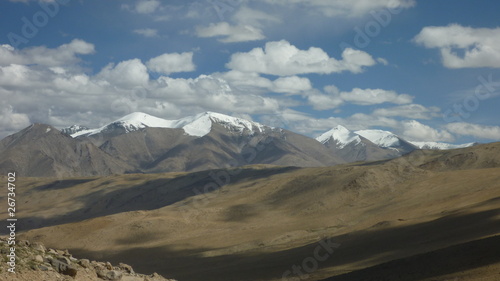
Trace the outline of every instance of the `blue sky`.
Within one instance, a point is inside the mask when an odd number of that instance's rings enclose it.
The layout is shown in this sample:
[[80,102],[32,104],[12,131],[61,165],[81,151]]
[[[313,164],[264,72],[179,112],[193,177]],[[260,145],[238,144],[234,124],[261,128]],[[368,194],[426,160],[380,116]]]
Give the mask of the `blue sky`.
[[349,1],[293,0],[212,0],[190,1],[126,0],[9,0],[0,2],[0,138],[36,122],[50,124],[60,128],[74,124],[96,127],[137,110],[168,119],[176,119],[206,111],[214,111],[282,127],[313,137],[339,124],[353,130],[372,128],[390,130],[410,140],[441,141],[455,143],[475,141],[488,142],[500,140],[499,108],[500,104],[500,26],[498,16],[500,2],[485,0],[473,1],[353,0]]

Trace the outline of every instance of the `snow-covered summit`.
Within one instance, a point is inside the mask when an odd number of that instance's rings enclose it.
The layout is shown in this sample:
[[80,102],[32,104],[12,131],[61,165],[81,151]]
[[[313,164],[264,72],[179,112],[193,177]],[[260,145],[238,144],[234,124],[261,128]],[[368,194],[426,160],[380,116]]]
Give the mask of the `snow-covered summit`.
[[65,128],[62,129],[61,132],[67,135],[71,135],[85,130],[89,130],[90,129],[84,126],[76,125],[72,125],[72,126]]
[[355,134],[357,134],[367,139],[373,143],[383,148],[396,147],[400,145],[400,139],[398,136],[391,132],[382,130],[360,130],[355,132]]
[[360,137],[367,139],[378,147],[392,149],[404,153],[406,153],[415,149],[430,149],[443,150],[470,147],[477,143],[453,144],[440,142],[424,141],[426,142],[409,141],[389,131],[372,129],[374,130],[361,130],[352,132],[342,126],[337,126],[316,138],[316,140],[324,144],[328,142],[332,139],[336,141],[337,147],[341,149],[346,147],[350,143],[354,141],[362,142],[361,141]]
[[409,141],[410,143],[414,145],[420,149],[427,149],[444,150],[462,148],[468,147],[476,145],[476,143],[455,144],[452,144],[440,142],[421,142]]
[[361,142],[361,138],[356,134],[352,132],[346,128],[340,125],[339,125],[328,131],[315,139],[323,144],[331,140],[335,141],[338,148],[342,149],[349,144],[355,142],[355,144],[359,144]]
[[89,136],[112,130],[115,128],[122,128],[127,133],[148,127],[159,128],[182,128],[187,135],[201,137],[211,132],[213,122],[219,124],[231,131],[236,131],[241,133],[245,130],[252,132],[256,131],[260,132],[264,131],[265,126],[256,122],[249,121],[244,119],[213,112],[206,112],[176,120],[168,120],[160,118],[141,112],[134,112],[101,127],[97,129],[89,129],[81,130],[71,134],[72,137]]

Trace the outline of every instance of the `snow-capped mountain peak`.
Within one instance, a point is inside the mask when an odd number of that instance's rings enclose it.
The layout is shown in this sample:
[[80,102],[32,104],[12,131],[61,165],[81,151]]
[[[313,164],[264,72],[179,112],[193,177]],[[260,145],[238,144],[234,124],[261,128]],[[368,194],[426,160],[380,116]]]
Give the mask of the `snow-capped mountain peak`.
[[329,141],[332,140],[336,142],[337,147],[341,149],[348,145],[349,144],[354,142],[357,144],[361,142],[361,138],[356,134],[350,131],[346,128],[340,125],[339,125],[328,131],[316,138],[316,140],[324,144]]
[[82,131],[88,130],[90,129],[84,126],[76,125],[72,125],[72,126],[65,128],[61,130],[62,133],[67,135],[71,135]]
[[89,136],[104,132],[110,131],[117,128],[123,129],[127,133],[148,127],[159,128],[182,128],[188,135],[200,137],[204,136],[211,132],[213,123],[216,123],[231,131],[236,131],[241,133],[245,130],[252,132],[256,131],[260,132],[264,131],[265,126],[256,122],[249,121],[244,119],[213,112],[204,112],[196,115],[183,118],[176,120],[168,120],[160,118],[141,112],[134,112],[101,127],[97,129],[90,129],[75,131],[76,132],[69,131],[72,137],[85,136]]
[[386,148],[391,147],[395,147],[400,145],[400,139],[398,136],[391,132],[382,130],[360,130],[355,132],[355,134],[359,135],[367,139],[373,143],[381,147]]
[[[265,126],[256,122],[249,121],[245,119],[230,116],[214,112],[208,111],[194,116],[194,120],[189,123],[183,127],[185,132],[191,135],[201,136],[205,135],[209,133],[211,129],[212,123],[216,123],[223,126],[228,130],[233,131],[237,131],[241,133],[245,130],[252,132],[256,130],[263,133]],[[189,117],[186,119],[190,119]]]
[[427,149],[444,150],[462,148],[473,146],[477,144],[477,143],[454,144],[445,143],[441,142],[421,142],[409,141],[410,143],[414,145],[420,149]]

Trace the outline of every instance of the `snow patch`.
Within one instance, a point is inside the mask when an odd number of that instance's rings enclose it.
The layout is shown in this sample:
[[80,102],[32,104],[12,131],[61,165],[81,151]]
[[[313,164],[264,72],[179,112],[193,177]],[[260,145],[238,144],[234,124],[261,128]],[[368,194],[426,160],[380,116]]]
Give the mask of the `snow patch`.
[[385,148],[398,146],[400,145],[400,141],[399,137],[391,132],[382,130],[359,130],[361,131],[356,131],[355,134],[357,134],[367,139],[373,143],[381,147]]
[[462,148],[470,147],[475,145],[475,143],[456,144],[452,144],[439,142],[420,142],[408,141],[412,144],[416,146],[420,149],[429,149],[444,150]]
[[356,134],[350,131],[346,128],[340,125],[338,125],[315,139],[323,144],[324,144],[329,141],[332,140],[336,141],[337,145],[337,147],[341,149],[348,145],[349,144],[355,142],[357,144],[361,143],[361,138]]
[[74,138],[80,136],[89,136],[104,132],[113,128],[114,127],[120,127],[125,129],[126,133],[148,127],[159,128],[182,128],[187,135],[202,137],[211,132],[213,122],[219,124],[231,131],[236,131],[241,133],[245,130],[252,132],[263,132],[266,126],[262,125],[258,123],[213,112],[205,112],[197,115],[175,120],[167,120],[152,116],[145,113],[135,112],[121,118],[98,129],[88,130],[83,130],[70,135]]

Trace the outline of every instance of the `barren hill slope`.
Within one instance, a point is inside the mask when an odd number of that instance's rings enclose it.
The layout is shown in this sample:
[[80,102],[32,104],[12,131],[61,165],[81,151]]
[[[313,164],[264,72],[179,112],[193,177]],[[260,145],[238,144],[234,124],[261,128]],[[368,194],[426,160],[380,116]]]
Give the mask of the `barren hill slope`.
[[122,174],[128,171],[134,171],[133,167],[124,162],[119,160],[104,152],[90,142],[77,140],[63,134],[58,130],[53,127],[42,124],[34,124],[17,133],[7,137],[0,141],[0,171],[16,171],[21,175],[25,175],[43,177],[65,177],[80,176],[107,175],[116,173]]
[[[445,259],[456,253],[453,249],[467,243],[482,243],[483,239],[500,234],[500,142],[444,152],[418,151],[394,160],[319,168],[292,168],[263,165],[234,169],[147,175],[128,175],[60,180],[32,178],[19,178],[19,216],[24,230],[23,237],[43,242],[52,247],[68,248],[78,256],[109,260],[113,262],[123,261],[146,273],[157,271],[181,280],[280,280],[294,265],[303,266],[305,260],[311,261],[317,247],[326,239],[339,246],[323,261],[316,260],[317,268],[308,272],[306,280],[319,280],[379,265],[391,267],[390,261],[408,259],[417,263],[425,261],[417,255],[435,252]],[[465,268],[480,278],[493,278],[500,261],[485,250],[482,260],[481,253],[469,257],[480,260]],[[433,271],[429,280],[445,280],[451,275],[460,277],[464,268],[457,262]],[[406,280],[425,280],[412,273]],[[499,252],[498,242],[490,245]],[[467,254],[462,262],[468,263]]]

